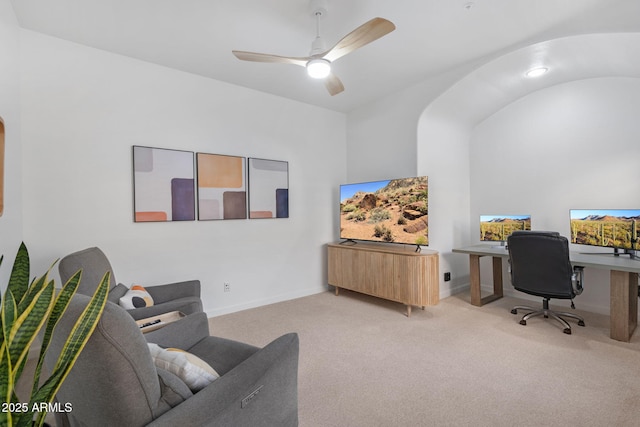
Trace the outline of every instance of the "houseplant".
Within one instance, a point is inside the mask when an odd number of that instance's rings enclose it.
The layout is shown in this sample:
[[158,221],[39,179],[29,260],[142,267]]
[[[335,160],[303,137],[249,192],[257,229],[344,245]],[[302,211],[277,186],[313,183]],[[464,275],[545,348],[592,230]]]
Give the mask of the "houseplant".
[[[48,410],[55,407],[52,400],[95,328],[105,305],[109,286],[110,272],[106,273],[86,308],[78,319],[67,340],[56,363],[47,379],[40,381],[45,355],[57,322],[62,317],[82,278],[80,270],[56,293],[54,281],[48,278],[51,268],[42,276],[29,281],[30,273],[29,253],[23,242],[18,251],[9,280],[1,300],[0,318],[0,394],[2,401],[0,411],[0,426],[41,426]],[[33,376],[33,386],[29,402],[20,402],[15,391],[16,384],[23,374],[29,351],[43,327],[40,351]]]

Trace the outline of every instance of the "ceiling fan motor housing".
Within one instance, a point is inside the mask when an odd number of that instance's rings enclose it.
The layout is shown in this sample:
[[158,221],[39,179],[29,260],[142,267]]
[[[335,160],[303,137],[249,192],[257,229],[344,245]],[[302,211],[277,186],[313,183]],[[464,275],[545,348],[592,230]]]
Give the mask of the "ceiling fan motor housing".
[[327,12],[327,0],[311,0],[310,3],[310,8],[311,14],[313,17],[320,16],[325,16]]
[[326,44],[323,38],[318,35],[313,41],[311,45],[310,57],[311,56],[320,55],[320,54],[325,52],[326,50]]

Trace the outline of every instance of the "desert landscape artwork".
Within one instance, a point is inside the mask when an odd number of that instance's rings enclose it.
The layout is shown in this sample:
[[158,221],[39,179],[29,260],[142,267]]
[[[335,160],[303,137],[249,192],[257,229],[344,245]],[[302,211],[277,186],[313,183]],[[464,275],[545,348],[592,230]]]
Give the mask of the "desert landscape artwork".
[[429,242],[428,235],[428,176],[408,178],[342,185],[340,189],[340,238],[350,240],[361,240],[400,243],[427,246]]

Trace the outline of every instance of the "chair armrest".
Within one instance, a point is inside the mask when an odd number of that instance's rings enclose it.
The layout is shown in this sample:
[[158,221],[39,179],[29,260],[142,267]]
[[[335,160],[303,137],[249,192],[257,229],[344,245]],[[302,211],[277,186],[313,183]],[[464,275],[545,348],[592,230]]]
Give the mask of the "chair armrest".
[[150,294],[154,301],[154,304],[159,304],[180,298],[192,296],[196,297],[200,297],[201,293],[201,286],[199,280],[188,280],[190,281],[185,281],[161,285],[151,286],[145,286],[146,291]]
[[270,343],[230,371],[190,398],[165,413],[148,425],[157,427],[162,426],[191,425],[248,425],[298,426],[298,397],[297,386],[299,343],[297,334],[292,333],[284,335]]
[[144,334],[145,339],[149,342],[157,344],[162,347],[172,347],[186,350],[192,347],[204,338],[209,336],[209,329],[208,320],[206,314],[202,312],[189,315],[177,321],[170,323],[159,329]]
[[582,266],[573,266],[572,284],[573,290],[576,295],[580,295],[583,291],[584,267]]

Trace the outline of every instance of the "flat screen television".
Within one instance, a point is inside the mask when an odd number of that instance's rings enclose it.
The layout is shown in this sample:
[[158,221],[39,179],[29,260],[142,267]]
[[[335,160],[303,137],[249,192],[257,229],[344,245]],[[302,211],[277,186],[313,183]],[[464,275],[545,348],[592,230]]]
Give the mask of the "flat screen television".
[[638,224],[640,220],[640,209],[570,209],[571,243],[585,245],[613,248],[614,254],[618,254],[620,249],[629,255],[633,251],[640,249],[638,242]]
[[504,245],[509,235],[518,230],[531,230],[531,215],[525,214],[527,215],[480,215],[480,241],[499,242]]
[[415,177],[340,185],[340,238],[349,241],[355,241],[359,240],[408,244],[420,246],[428,246],[428,176]]

